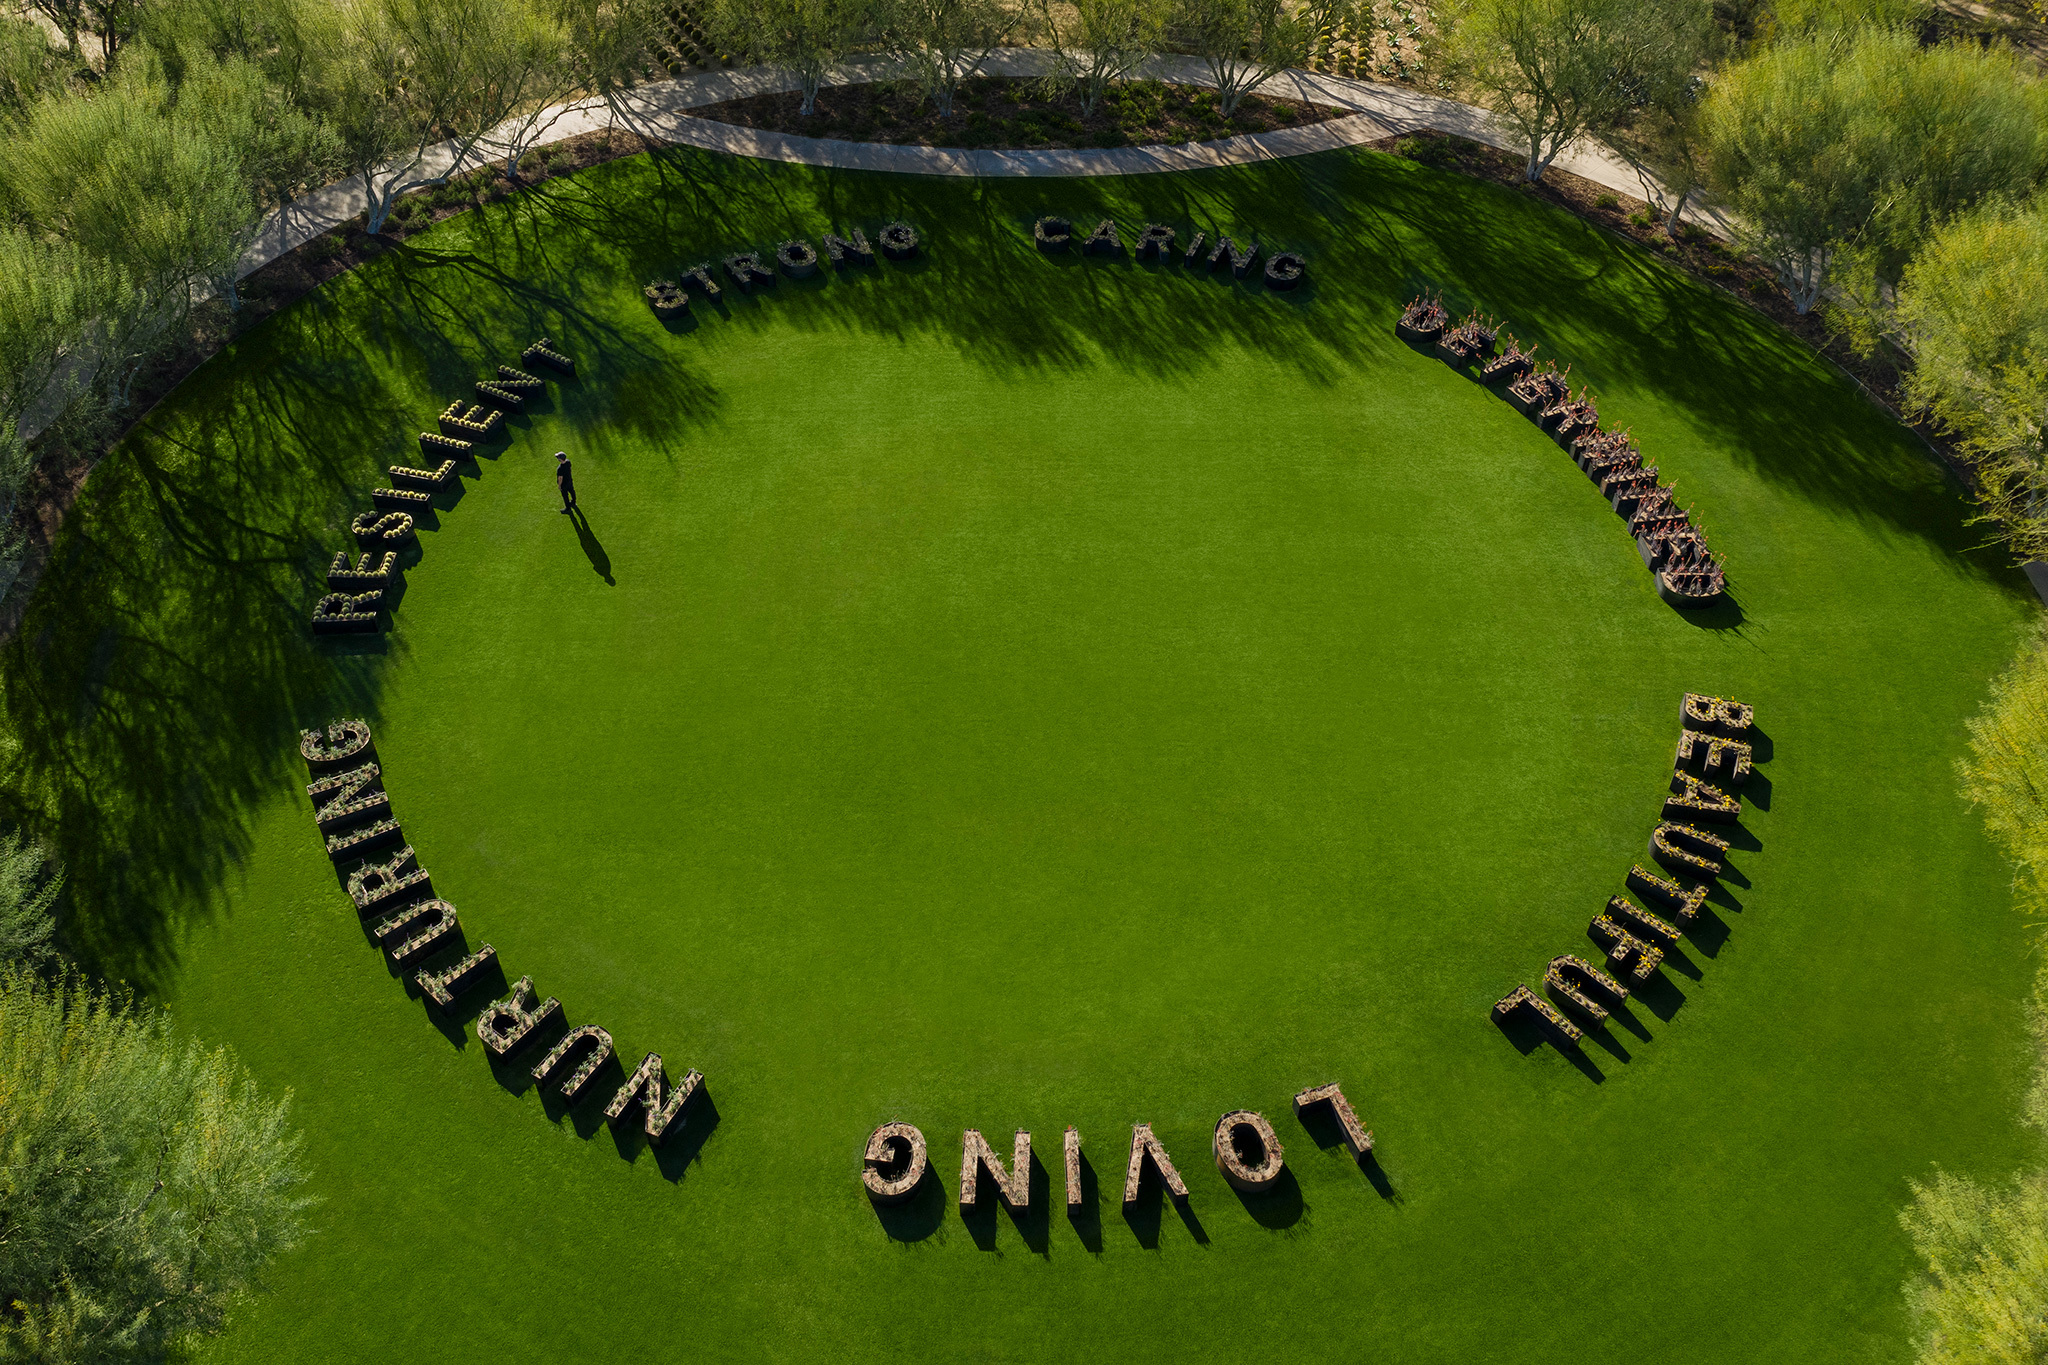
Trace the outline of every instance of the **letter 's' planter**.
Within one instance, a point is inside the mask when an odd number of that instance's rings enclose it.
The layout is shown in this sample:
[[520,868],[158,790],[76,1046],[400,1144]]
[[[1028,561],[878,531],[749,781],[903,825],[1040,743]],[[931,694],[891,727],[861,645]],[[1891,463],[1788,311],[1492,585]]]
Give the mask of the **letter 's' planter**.
[[1301,254],[1293,252],[1281,252],[1268,257],[1263,274],[1265,286],[1278,291],[1292,290],[1298,286],[1305,276],[1306,260]]
[[352,568],[347,551],[337,551],[326,572],[326,586],[332,591],[345,593],[388,589],[396,576],[397,557],[395,552],[363,552]]
[[1171,224],[1149,223],[1142,231],[1135,248],[1135,254],[1138,260],[1170,260],[1177,232]]
[[447,488],[456,479],[457,461],[452,458],[448,458],[432,469],[423,469],[409,466],[397,465],[388,467],[388,474],[394,486],[436,491]]
[[835,269],[851,266],[870,266],[874,264],[874,252],[863,232],[854,228],[851,239],[841,237],[832,233],[824,234],[823,241],[828,259]]
[[543,336],[524,350],[521,354],[522,363],[531,364],[538,362],[567,375],[574,375],[575,367],[572,359],[552,349],[550,339]]
[[689,303],[687,292],[672,281],[658,280],[644,286],[643,293],[656,315],[665,318],[678,318],[688,313]]
[[892,260],[906,260],[915,256],[919,246],[919,236],[907,222],[895,221],[881,228],[876,237],[885,256]]
[[415,535],[415,522],[411,514],[404,512],[366,512],[357,514],[352,520],[350,530],[361,545],[367,548],[380,549],[396,547]]
[[818,252],[808,242],[800,239],[791,239],[780,243],[774,251],[779,268],[792,279],[808,278],[816,273],[819,261]]
[[1069,219],[1048,215],[1037,219],[1033,226],[1034,243],[1040,251],[1049,254],[1063,252],[1070,246],[1072,239],[1072,223]]

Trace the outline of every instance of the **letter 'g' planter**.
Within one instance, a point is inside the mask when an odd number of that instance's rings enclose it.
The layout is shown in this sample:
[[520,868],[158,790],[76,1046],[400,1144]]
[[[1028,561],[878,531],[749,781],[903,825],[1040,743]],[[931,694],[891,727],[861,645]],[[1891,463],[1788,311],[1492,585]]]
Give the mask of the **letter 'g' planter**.
[[1305,274],[1305,259],[1297,253],[1283,252],[1269,257],[1264,268],[1264,281],[1267,287],[1277,290],[1291,290],[1299,284]]
[[[876,1204],[900,1204],[911,1197],[923,1180],[928,1162],[926,1141],[920,1130],[908,1123],[890,1122],[875,1128],[865,1151],[861,1179]],[[893,1176],[885,1175],[883,1169],[901,1160],[903,1171]]]
[[[1255,1194],[1271,1192],[1284,1169],[1283,1149],[1270,1123],[1259,1113],[1240,1110],[1223,1114],[1215,1129],[1214,1148],[1218,1168],[1228,1183],[1240,1193]],[[1260,1155],[1255,1162],[1247,1159],[1238,1149],[1238,1136],[1248,1131],[1259,1145]]]

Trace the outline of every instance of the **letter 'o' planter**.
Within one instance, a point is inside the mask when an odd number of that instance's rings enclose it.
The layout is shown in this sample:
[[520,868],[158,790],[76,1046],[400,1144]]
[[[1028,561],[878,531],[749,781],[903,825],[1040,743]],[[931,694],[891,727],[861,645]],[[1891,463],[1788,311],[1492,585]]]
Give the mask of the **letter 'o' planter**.
[[886,257],[893,260],[907,259],[915,255],[919,242],[918,235],[910,225],[900,220],[884,226],[876,235]]
[[[1283,1149],[1270,1123],[1259,1113],[1240,1110],[1224,1114],[1215,1127],[1214,1146],[1218,1169],[1232,1187],[1242,1193],[1265,1193],[1274,1188],[1284,1168]],[[1240,1134],[1248,1134],[1255,1140],[1259,1150],[1255,1158],[1246,1158],[1239,1146]]]
[[[891,1122],[879,1126],[872,1134],[865,1150],[861,1178],[872,1199],[879,1204],[899,1204],[910,1198],[922,1182],[928,1163],[926,1141],[920,1130],[909,1123]],[[881,1167],[903,1162],[903,1170],[893,1177],[885,1175]]]
[[1277,290],[1291,290],[1299,284],[1305,273],[1305,259],[1297,253],[1283,252],[1269,257],[1264,268],[1264,281],[1267,287]]
[[819,258],[817,251],[806,240],[794,239],[782,243],[776,248],[775,255],[781,269],[792,278],[807,278],[816,272]]

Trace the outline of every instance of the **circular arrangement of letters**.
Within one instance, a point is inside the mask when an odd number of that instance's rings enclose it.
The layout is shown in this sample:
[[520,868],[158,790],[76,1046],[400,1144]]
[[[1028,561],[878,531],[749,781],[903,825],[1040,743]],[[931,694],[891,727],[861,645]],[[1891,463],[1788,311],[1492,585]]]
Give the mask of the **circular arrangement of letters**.
[[[1518,983],[1491,1008],[1492,1021],[1510,1035],[1527,1025],[1568,1053],[1631,992],[1621,978],[1646,983],[1693,924],[1725,866],[1732,840],[1703,827],[1739,825],[1742,785],[1761,758],[1753,708],[1728,698],[1685,693],[1670,785],[1646,849],[1660,873],[1632,863],[1624,881],[1646,904],[1617,893],[1591,922],[1588,935],[1604,946],[1609,971],[1569,953],[1550,959],[1536,989]],[[394,814],[368,723],[349,718],[300,736],[315,824],[367,934],[433,1006],[449,1015],[487,982],[505,982],[494,947],[466,943],[456,907],[435,894],[430,876]],[[1484,379],[1506,382],[1509,399],[1551,430],[1626,515],[1665,599],[1683,607],[1707,605],[1724,591],[1721,566],[1624,433],[1601,432],[1589,397],[1573,398],[1555,370],[1541,372],[1510,338],[1505,354],[1494,353],[1499,327],[1474,317],[1452,328],[1438,300],[1411,303],[1396,330],[1461,366],[1482,362]],[[317,636],[375,630],[418,515],[476,459],[476,446],[504,435],[504,418],[544,385],[526,366],[573,379],[576,365],[544,336],[475,385],[474,402],[458,397],[439,414],[437,431],[419,433],[422,466],[396,465],[351,526],[361,557],[337,552],[309,623]],[[612,1034],[594,1023],[566,1029],[561,1001],[537,996],[531,975],[522,975],[478,1013],[474,1029],[489,1058],[503,1064],[539,1051],[529,1075],[568,1103],[583,1097],[616,1049]],[[649,1050],[602,1109],[609,1124],[639,1123],[649,1143],[660,1144],[678,1130],[706,1079],[695,1067],[671,1082],[660,1053]],[[1273,1191],[1285,1172],[1285,1143],[1262,1111],[1234,1107],[1216,1121],[1211,1152],[1223,1181],[1247,1198]],[[725,280],[744,292],[812,274],[826,261],[836,270],[874,266],[875,248],[857,227],[848,234],[785,240],[772,252],[773,267],[752,251],[723,257]],[[857,1177],[876,1206],[899,1204],[916,1196],[931,1167],[926,1135],[906,1121],[875,1126],[861,1153]],[[1029,1207],[1033,1134],[1017,1130],[1006,1160],[976,1128],[962,1131],[959,1201],[963,1211],[980,1206],[985,1190],[1014,1211]],[[1370,1175],[1375,1167],[1373,1135],[1337,1081],[1307,1087],[1291,1097],[1294,1116],[1321,1124]],[[1247,276],[1262,248],[1223,237],[1208,249],[1200,231],[1179,254],[1172,225],[1149,224],[1137,242],[1137,257]],[[1129,1133],[1122,1193],[1126,1206],[1139,1201],[1148,1173],[1176,1202],[1188,1199],[1187,1183],[1150,1123],[1140,1122]],[[664,318],[688,313],[692,291],[712,301],[721,291],[707,262],[643,286],[650,307]],[[1065,1200],[1071,1212],[1083,1204],[1082,1136],[1070,1125],[1062,1135]],[[1307,265],[1296,252],[1267,255],[1262,280],[1275,290],[1295,287]],[[1038,249],[1061,252],[1074,243],[1074,221],[1049,214],[1032,225]],[[916,230],[896,221],[875,234],[886,259],[905,260],[920,248]],[[1116,223],[1105,218],[1079,244],[1085,254],[1122,254]]]

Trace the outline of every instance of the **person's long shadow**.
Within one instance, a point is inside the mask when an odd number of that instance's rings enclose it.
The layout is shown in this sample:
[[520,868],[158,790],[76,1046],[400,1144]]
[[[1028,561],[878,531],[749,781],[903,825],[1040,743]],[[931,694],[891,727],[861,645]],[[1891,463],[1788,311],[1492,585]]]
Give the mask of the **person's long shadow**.
[[600,575],[608,585],[617,586],[609,556],[594,534],[587,519],[579,505],[571,510],[571,519],[578,535],[581,546],[596,573]]

